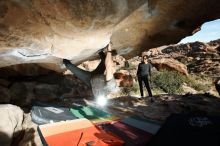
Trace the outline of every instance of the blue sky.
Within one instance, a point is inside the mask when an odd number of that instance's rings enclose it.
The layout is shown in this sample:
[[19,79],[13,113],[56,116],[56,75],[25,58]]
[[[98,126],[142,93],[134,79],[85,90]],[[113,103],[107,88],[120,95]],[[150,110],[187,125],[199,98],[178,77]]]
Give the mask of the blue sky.
[[216,20],[204,23],[202,26],[200,31],[196,33],[192,36],[187,37],[181,40],[180,43],[195,42],[195,41],[208,42],[212,40],[215,40],[220,38],[220,19],[218,19]]

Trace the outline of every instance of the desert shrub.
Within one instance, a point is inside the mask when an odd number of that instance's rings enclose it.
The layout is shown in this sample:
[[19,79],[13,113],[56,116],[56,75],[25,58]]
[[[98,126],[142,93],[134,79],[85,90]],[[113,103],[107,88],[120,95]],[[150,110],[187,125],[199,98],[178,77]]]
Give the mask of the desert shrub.
[[200,83],[194,82],[190,83],[188,83],[190,87],[191,87],[198,91],[203,91],[207,90],[208,86]]
[[209,85],[203,83],[199,80],[203,80],[201,77],[200,79],[198,75],[197,77],[189,77],[187,81],[186,80],[187,85],[193,88],[198,91],[204,91],[208,90],[209,86]]
[[[181,73],[174,71],[166,71],[168,70],[158,71],[154,70],[153,72],[152,70],[152,79],[150,85],[153,93],[156,94],[167,93],[172,94],[176,94],[183,93],[182,85],[184,84],[188,86],[193,88],[198,91],[205,91],[209,89],[210,87],[211,86],[207,83],[207,76],[205,80],[201,77],[197,75],[193,76],[194,75],[186,76],[181,74]],[[139,95],[139,86],[137,81],[135,81],[132,87],[122,89],[122,93],[123,95],[127,95],[134,94]],[[144,90],[146,96],[148,94],[147,91],[145,87],[144,88],[143,86]]]
[[123,94],[128,95],[133,94],[131,93],[137,94],[139,90],[139,86],[137,82],[134,82],[132,87],[124,87],[122,88],[122,92]]
[[187,80],[186,76],[183,75],[175,71],[169,71],[165,70],[161,72],[156,71],[152,73],[152,82],[153,82],[152,84],[154,88],[157,87],[161,88],[161,89],[167,93],[172,93],[170,94],[176,93],[180,93],[182,92],[182,88],[181,87],[183,83],[187,81]]
[[153,87],[155,88],[151,88],[152,90],[153,95],[157,95],[165,93],[163,90],[158,87]]

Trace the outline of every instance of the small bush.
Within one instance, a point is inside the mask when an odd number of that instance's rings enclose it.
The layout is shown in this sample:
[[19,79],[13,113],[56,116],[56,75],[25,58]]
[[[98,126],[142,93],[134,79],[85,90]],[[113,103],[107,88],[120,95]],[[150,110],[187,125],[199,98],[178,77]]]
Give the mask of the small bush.
[[180,93],[182,92],[182,88],[181,87],[184,82],[186,82],[187,78],[183,75],[175,71],[169,71],[165,70],[161,72],[153,72],[152,75],[153,87],[158,87],[165,91],[167,93],[172,93],[170,94],[176,93]]
[[139,86],[137,82],[134,82],[132,87],[124,87],[122,88],[122,92],[123,94],[128,95],[133,94],[131,93],[137,94],[139,90]]
[[204,91],[208,90],[209,86],[207,84],[203,84],[199,82],[199,78],[198,77],[196,78],[191,77],[189,78],[188,78],[187,82],[186,82],[188,86],[192,87],[193,88],[198,91]]
[[[211,81],[210,84],[207,80],[207,77],[204,79],[198,75],[194,76],[193,75],[188,77],[181,74],[181,73],[174,71],[169,71],[165,70],[161,71],[155,71],[157,70],[153,71],[152,72],[152,79],[150,85],[151,88],[154,95],[163,93],[176,94],[183,93],[182,85],[185,84],[188,86],[193,88],[198,91],[205,91],[209,89],[211,85]],[[139,86],[137,81],[135,81],[132,87],[126,88],[122,88],[122,94],[125,95],[130,95],[132,94],[139,95]],[[143,87],[144,93],[146,95],[148,94],[146,89],[147,88]],[[143,85],[144,87],[144,82]]]
[[157,87],[153,88],[152,87],[152,91],[153,95],[157,95],[165,93],[163,90]]

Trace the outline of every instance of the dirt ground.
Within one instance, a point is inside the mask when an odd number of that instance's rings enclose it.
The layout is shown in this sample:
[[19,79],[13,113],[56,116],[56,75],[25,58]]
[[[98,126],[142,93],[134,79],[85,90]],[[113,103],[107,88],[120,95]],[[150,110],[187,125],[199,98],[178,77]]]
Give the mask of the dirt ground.
[[220,98],[218,97],[207,94],[177,95],[170,95],[166,94],[164,95],[160,95],[154,96],[154,102],[151,102],[148,97],[144,98],[143,100],[139,100],[137,97],[127,96],[115,98],[110,100],[109,104],[108,109],[110,112],[119,116],[122,116],[137,115],[143,118],[154,120],[158,122],[164,122],[169,115],[173,113],[184,113],[199,114],[216,115],[220,115]]

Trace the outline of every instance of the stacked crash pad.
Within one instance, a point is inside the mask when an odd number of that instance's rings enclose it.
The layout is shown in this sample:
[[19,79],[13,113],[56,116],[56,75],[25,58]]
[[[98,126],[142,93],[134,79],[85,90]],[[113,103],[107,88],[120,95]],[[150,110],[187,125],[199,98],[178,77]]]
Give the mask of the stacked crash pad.
[[34,102],[32,108],[31,113],[32,121],[37,124],[44,124],[62,121],[71,120],[80,118],[84,118],[88,119],[94,123],[101,122],[116,120],[119,118],[109,113],[94,107],[90,106],[83,106],[81,105],[77,106],[73,106],[70,108],[60,106],[46,103],[38,102]]
[[121,146],[124,144],[123,140],[122,140],[116,136],[110,133],[105,132],[105,131],[98,128],[89,121],[90,120],[84,119],[75,119],[77,120],[73,120],[64,122],[59,122],[50,124],[40,125],[38,128],[40,135],[44,145],[53,146]]
[[77,119],[77,117],[76,117],[70,112],[69,108],[64,107],[50,104],[39,102],[34,102],[31,111],[31,117],[33,122],[37,124],[44,124],[56,122],[70,120]]

